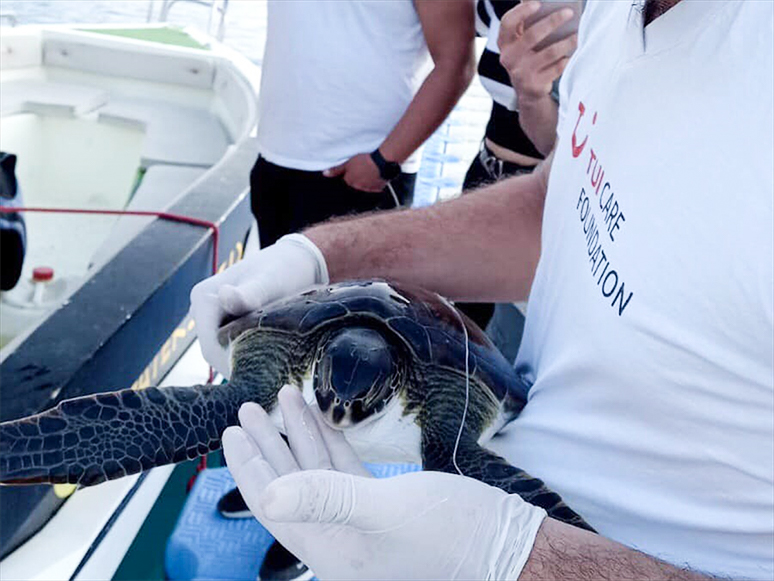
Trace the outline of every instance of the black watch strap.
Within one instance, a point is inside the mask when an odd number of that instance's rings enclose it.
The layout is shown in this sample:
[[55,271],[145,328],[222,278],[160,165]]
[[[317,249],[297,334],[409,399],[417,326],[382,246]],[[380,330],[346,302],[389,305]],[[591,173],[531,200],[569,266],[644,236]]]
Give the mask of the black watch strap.
[[378,148],[369,155],[377,166],[381,178],[386,181],[390,181],[396,178],[400,174],[401,170],[400,164],[385,160]]

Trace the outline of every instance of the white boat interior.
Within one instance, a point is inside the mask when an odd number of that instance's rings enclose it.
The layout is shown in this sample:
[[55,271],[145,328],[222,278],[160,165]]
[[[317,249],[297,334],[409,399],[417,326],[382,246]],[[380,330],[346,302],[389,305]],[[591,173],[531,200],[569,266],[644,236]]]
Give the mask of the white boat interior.
[[[22,195],[16,205],[31,208],[165,211],[252,135],[257,121],[256,100],[261,70],[240,54],[201,34],[160,24],[135,26],[27,26],[3,29],[0,38],[0,150],[17,155],[16,172]],[[167,466],[80,491],[70,497],[44,528],[1,561],[1,579],[110,579],[175,467]],[[26,212],[27,251],[21,280],[13,290],[0,293],[0,363],[50,314],[155,218],[147,217]],[[208,367],[196,346],[188,351],[159,385],[200,383],[207,377]],[[41,265],[54,269],[54,279],[43,283],[33,281],[32,271]],[[58,496],[70,495],[72,487],[54,489]]]
[[[4,27],[0,42],[0,150],[18,155],[17,172],[24,207],[163,211],[229,153],[230,149],[250,136],[256,124],[256,98],[260,69],[241,55],[191,30],[184,31],[159,24],[132,28],[112,26],[51,26]],[[21,283],[0,297],[0,361],[50,312],[154,218],[30,213],[26,214],[28,245]],[[33,303],[32,269],[42,266],[54,268],[54,280]]]

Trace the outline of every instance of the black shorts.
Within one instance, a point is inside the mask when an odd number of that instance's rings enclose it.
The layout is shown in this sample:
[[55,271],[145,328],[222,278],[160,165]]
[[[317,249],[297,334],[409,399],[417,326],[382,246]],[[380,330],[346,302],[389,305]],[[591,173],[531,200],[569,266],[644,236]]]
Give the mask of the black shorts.
[[284,235],[300,231],[307,227],[334,217],[379,210],[396,208],[395,196],[402,208],[412,204],[416,174],[402,173],[390,183],[396,196],[387,188],[379,193],[361,191],[350,187],[341,177],[327,178],[320,172],[305,171],[281,167],[259,157],[251,173],[251,207],[258,224],[260,244],[262,248],[272,244]]

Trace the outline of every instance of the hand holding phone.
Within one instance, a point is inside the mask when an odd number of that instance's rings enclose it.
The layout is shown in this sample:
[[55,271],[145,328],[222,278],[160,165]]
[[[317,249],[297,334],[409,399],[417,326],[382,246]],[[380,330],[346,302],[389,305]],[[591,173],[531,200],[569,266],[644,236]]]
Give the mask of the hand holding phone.
[[[529,100],[533,101],[549,98],[553,81],[561,75],[576,47],[576,31],[583,2],[579,0],[564,1],[560,2],[547,0],[543,2],[523,2],[507,12],[501,19],[498,41],[500,52],[500,63],[508,73],[519,101]],[[568,15],[563,9],[568,9],[573,13]]]
[[527,30],[538,22],[543,20],[550,15],[565,8],[572,10],[573,14],[571,18],[558,26],[537,44],[532,50],[539,51],[578,32],[578,30],[583,4],[582,0],[542,0],[539,9],[525,20],[524,25]]

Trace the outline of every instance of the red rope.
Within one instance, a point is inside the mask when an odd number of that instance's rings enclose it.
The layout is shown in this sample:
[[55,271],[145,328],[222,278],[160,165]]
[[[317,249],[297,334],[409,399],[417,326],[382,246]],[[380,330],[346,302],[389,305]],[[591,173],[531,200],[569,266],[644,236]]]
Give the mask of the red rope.
[[184,223],[209,228],[213,233],[213,256],[212,273],[217,274],[218,264],[219,226],[213,222],[174,213],[153,211],[127,210],[92,209],[55,208],[37,207],[22,207],[18,208],[8,207],[0,207],[0,214],[6,214],[20,212],[75,214],[134,216],[157,217],[165,220]]
[[[182,215],[166,212],[152,211],[130,210],[90,209],[56,208],[38,207],[0,207],[0,214],[6,214],[22,212],[98,215],[138,216],[155,217],[165,220],[205,227],[211,230],[213,234],[213,250],[212,275],[217,274],[219,263],[218,255],[219,237],[220,233],[218,223]],[[207,454],[200,458],[195,473],[189,481],[187,487],[187,491],[191,488],[198,474],[207,467]],[[208,382],[212,383],[214,379],[214,369],[210,366]]]

